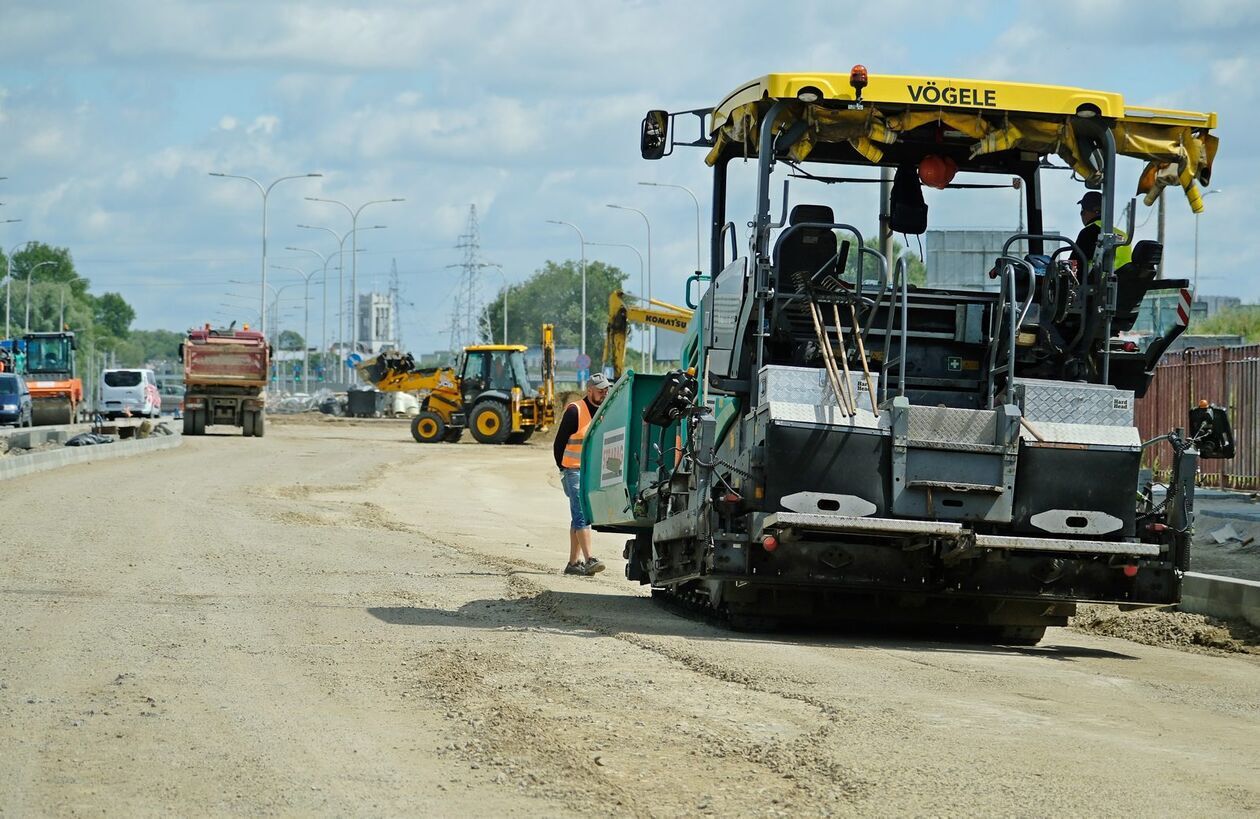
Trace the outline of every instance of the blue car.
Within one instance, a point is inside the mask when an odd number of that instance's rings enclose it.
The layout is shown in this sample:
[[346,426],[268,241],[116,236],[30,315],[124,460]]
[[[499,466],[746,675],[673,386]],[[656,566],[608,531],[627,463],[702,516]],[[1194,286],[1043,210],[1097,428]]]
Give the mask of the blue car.
[[32,403],[29,389],[25,380],[22,376],[12,373],[0,373],[0,424],[12,424],[20,427],[32,425]]

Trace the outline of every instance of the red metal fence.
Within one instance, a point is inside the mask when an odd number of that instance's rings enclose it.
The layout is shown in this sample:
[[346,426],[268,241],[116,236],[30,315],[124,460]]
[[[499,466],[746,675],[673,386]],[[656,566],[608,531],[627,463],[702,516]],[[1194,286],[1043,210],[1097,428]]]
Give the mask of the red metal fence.
[[[1227,408],[1236,440],[1236,456],[1228,460],[1205,460],[1200,462],[1200,484],[1238,489],[1260,489],[1260,344],[1240,347],[1195,349],[1167,356],[1159,366],[1152,384],[1145,397],[1136,402],[1136,420],[1144,441],[1178,428],[1188,428],[1188,411],[1202,399]],[[1165,478],[1173,456],[1169,445],[1164,441],[1148,450],[1145,462]]]

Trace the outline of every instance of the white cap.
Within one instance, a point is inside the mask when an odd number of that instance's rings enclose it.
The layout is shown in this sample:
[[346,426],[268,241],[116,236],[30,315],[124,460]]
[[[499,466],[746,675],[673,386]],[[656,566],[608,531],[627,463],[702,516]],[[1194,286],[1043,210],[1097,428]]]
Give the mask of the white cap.
[[602,390],[607,389],[612,385],[609,380],[603,373],[597,372],[591,376],[586,385],[587,389],[591,389]]

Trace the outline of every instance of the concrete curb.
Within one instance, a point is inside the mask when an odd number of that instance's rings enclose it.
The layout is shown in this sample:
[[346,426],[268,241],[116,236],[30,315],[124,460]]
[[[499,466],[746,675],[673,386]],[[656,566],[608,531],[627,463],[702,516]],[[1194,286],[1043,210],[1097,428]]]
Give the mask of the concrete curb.
[[144,454],[180,446],[182,442],[182,435],[177,433],[138,440],[120,440],[112,443],[80,447],[63,447],[59,449],[23,455],[0,458],[0,481],[72,465]]
[[1260,582],[1191,572],[1184,574],[1182,589],[1182,600],[1178,608],[1183,611],[1225,619],[1242,619],[1260,629]]

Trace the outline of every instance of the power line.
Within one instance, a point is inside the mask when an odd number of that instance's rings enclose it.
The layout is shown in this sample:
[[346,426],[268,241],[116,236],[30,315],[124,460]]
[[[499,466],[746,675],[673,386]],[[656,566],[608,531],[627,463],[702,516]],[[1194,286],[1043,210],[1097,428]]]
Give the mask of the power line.
[[484,265],[480,259],[479,229],[475,205],[470,205],[466,228],[455,247],[463,251],[463,262],[447,267],[460,269],[460,283],[456,290],[456,298],[452,310],[449,336],[450,350],[453,352],[490,337],[487,318],[484,314],[480,291],[480,271]]

